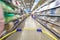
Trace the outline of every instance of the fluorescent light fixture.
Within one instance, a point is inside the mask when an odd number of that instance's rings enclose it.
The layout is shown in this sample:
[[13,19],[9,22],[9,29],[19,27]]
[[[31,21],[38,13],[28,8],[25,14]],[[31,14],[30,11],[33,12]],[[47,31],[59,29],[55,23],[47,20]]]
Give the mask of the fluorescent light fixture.
[[38,4],[39,0],[35,0],[35,1],[31,9],[31,12],[34,8],[37,4]]

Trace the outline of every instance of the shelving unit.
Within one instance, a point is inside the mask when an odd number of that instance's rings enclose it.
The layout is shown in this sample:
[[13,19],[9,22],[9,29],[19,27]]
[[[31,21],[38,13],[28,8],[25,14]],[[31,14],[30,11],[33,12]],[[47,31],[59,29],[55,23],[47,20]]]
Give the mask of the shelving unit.
[[[30,14],[26,14],[24,13],[21,15],[14,10],[12,11],[6,11],[10,13],[7,14],[11,13],[14,14],[13,18],[7,22],[5,22],[5,26],[6,30],[5,28],[3,32],[2,33],[2,37],[1,35],[0,40],[7,38],[7,37],[16,32],[16,29],[20,23],[21,24],[29,15]],[[16,8],[18,9],[18,6],[13,5],[11,1],[9,4],[13,9]],[[17,15],[21,16],[19,17],[15,15]],[[6,3],[8,3],[7,0]],[[23,4],[22,3],[22,5],[23,5]],[[23,9],[23,11],[24,11],[24,10]],[[14,18],[15,17],[17,18]],[[14,32],[14,30],[15,30],[15,31]]]
[[[59,30],[60,26],[60,22],[59,24],[58,20],[60,17],[60,11],[59,13],[60,8],[60,4],[57,5],[57,0],[56,0],[52,2],[51,2],[48,4],[49,3],[45,4],[46,5],[42,7],[42,5],[39,7],[34,11],[33,10],[34,16],[35,16],[37,21],[41,23],[43,26],[49,30],[59,38],[60,38],[60,31],[59,33],[60,29]],[[57,18],[56,21],[53,22],[52,20],[56,20],[54,19]],[[52,26],[51,27],[51,25],[52,25]]]
[[[57,8],[60,8],[60,4],[57,5],[57,1],[55,0],[56,1],[51,1],[47,3],[45,3],[40,6],[34,11],[33,12],[33,13],[38,12],[45,11]],[[45,5],[45,6],[44,7],[44,5]]]
[[[14,31],[14,29],[15,31],[19,24],[20,24],[30,15],[26,15],[25,18],[24,18],[20,21],[15,24],[12,29],[7,32],[3,35],[2,35],[1,39],[2,38],[5,36],[6,36],[6,38],[12,34],[13,33],[10,32],[13,32],[14,34],[15,32],[12,31]],[[19,20],[21,18],[16,19]],[[15,20],[10,21],[13,22]],[[8,25],[7,23],[6,25]],[[8,34],[10,33],[11,33],[11,34]],[[10,22],[9,21],[9,23],[10,23]]]
[[[41,5],[35,10],[31,13],[33,13],[42,11],[42,9],[45,10],[46,9],[47,11],[47,8],[44,7],[49,7],[48,6],[49,4],[53,2],[54,2],[54,0],[50,0],[48,1],[47,1]],[[46,8],[44,9],[42,8]]]
[[[49,24],[50,27],[47,26],[48,24],[49,23],[58,27],[60,27],[60,26],[57,25],[50,22],[43,19],[41,19],[37,18],[36,20],[46,28],[54,34],[56,35],[54,36],[58,36],[56,37],[60,38],[60,34],[59,31],[53,29],[53,26],[51,30],[50,26],[51,27]],[[56,29],[56,28],[55,27],[55,29]]]

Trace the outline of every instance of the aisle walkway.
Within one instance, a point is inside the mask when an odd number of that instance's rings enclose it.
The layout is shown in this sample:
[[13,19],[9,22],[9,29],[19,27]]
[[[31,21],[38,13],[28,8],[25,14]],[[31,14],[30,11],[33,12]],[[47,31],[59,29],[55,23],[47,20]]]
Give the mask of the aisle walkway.
[[[52,38],[51,38],[45,34],[44,34],[40,32],[38,32],[34,30],[22,30],[24,31],[15,33],[6,39],[7,40],[52,40]],[[42,29],[42,25],[41,25],[33,19],[30,17],[29,17],[17,28],[27,29],[28,28],[33,29],[37,29],[38,28]],[[24,26],[24,27],[23,28],[23,26]]]

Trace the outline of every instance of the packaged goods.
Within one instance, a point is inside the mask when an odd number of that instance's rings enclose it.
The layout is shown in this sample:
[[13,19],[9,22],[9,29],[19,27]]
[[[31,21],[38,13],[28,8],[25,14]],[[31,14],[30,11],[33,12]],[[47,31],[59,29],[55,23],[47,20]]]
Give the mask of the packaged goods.
[[60,15],[60,8],[57,8],[55,12],[57,14],[55,15]]
[[14,24],[15,23],[11,22],[7,24],[5,28],[6,32],[7,31],[11,30],[14,26]]
[[13,19],[14,15],[15,14],[5,14],[5,22],[7,23]]

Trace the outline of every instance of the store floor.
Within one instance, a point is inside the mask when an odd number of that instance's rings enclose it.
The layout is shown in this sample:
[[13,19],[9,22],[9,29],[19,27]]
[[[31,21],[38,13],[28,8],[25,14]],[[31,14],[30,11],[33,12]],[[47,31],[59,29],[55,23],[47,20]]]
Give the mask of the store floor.
[[[9,37],[5,40],[54,40],[47,35],[41,32],[38,32],[33,29],[38,29],[38,28],[42,29],[43,26],[36,21],[30,16],[31,17],[28,17],[23,23],[22,22],[18,28],[26,29],[26,30],[21,31],[23,32],[17,32],[13,34]],[[29,28],[32,30],[28,30]],[[28,28],[28,29],[27,29],[27,28]]]

